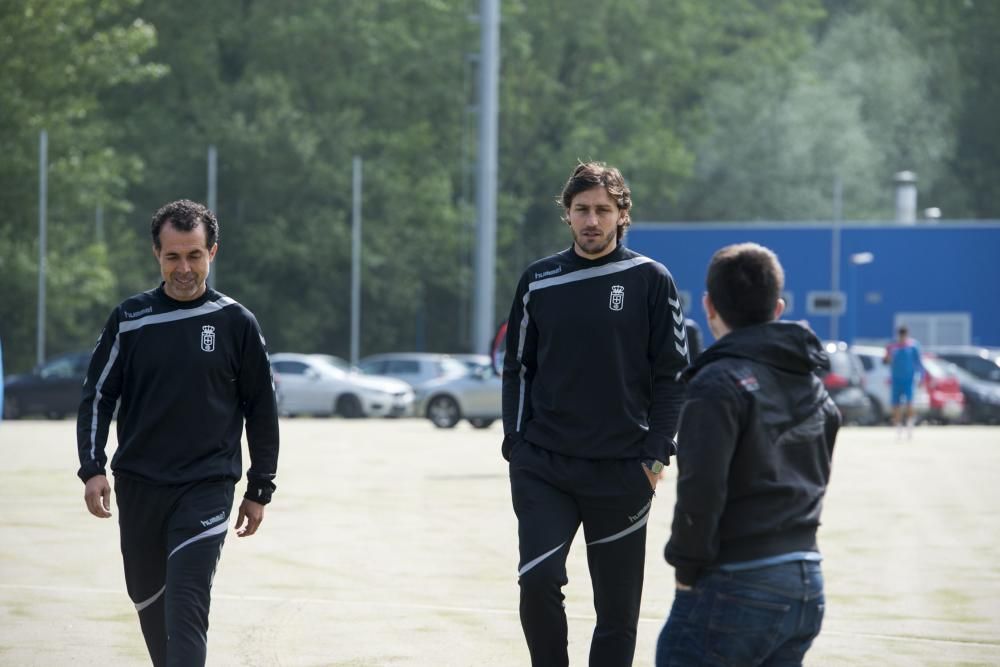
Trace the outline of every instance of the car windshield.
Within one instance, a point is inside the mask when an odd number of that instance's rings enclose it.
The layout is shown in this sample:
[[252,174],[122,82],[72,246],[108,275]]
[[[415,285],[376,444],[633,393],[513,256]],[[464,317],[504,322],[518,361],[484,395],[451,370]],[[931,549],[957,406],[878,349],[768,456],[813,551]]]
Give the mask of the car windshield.
[[345,360],[337,356],[325,354],[313,354],[311,357],[328,365],[343,371],[346,372],[350,372],[355,369]]
[[948,362],[944,362],[942,365],[946,367],[948,373],[953,376],[959,379],[961,383],[970,383],[981,382],[981,380],[971,373],[956,364]]
[[441,359],[439,369],[441,375],[451,376],[456,375],[463,375],[469,373],[470,369],[467,365],[453,358],[447,357]]
[[937,358],[929,357],[922,357],[922,364],[930,376],[936,378],[951,377],[955,376],[954,370],[958,368],[948,362],[944,362]]
[[80,368],[80,364],[76,363],[76,359],[72,357],[63,357],[51,361],[39,368],[37,372],[42,378],[72,378],[81,372],[86,372],[86,367]]

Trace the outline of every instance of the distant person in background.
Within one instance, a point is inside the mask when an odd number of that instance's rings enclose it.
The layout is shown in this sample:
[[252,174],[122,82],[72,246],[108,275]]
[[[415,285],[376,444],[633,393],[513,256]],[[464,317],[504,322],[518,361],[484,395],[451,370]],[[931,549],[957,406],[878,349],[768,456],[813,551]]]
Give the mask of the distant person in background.
[[785,275],[774,253],[760,245],[748,243],[725,247],[714,254],[709,266],[703,303],[715,342],[681,374],[688,386],[678,436],[676,505],[665,559],[675,568],[675,595],[669,618],[658,639],[656,667],[700,665],[799,665],[821,628],[824,608],[823,580],[816,535],[831,470],[832,452],[841,421],[838,410],[814,371],[829,368],[829,359],[813,332],[799,323],[777,321],[785,305],[780,297]]
[[[913,402],[915,386],[924,372],[919,343],[908,336],[908,329],[905,325],[898,327],[898,339],[887,346],[884,362],[891,366],[891,391],[892,419],[897,431],[897,437],[901,438],[905,428],[906,438],[912,438],[912,430],[915,419]],[[903,418],[905,403],[905,423]]]

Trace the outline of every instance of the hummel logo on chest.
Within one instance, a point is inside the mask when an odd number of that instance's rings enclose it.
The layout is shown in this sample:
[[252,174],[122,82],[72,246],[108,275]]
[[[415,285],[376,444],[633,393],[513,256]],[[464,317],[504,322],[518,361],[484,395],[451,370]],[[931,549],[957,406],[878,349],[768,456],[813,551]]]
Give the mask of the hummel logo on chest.
[[148,306],[136,311],[125,311],[125,315],[130,319],[134,319],[143,315],[152,313],[152,306]]
[[539,279],[554,275],[560,274],[562,271],[562,266],[557,266],[556,268],[541,272],[536,272],[534,275],[534,279],[538,280]]

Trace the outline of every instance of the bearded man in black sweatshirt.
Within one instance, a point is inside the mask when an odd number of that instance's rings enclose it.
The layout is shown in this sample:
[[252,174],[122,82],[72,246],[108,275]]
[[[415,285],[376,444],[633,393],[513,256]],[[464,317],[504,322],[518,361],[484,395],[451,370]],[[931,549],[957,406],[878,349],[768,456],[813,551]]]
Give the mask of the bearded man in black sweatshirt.
[[509,460],[512,500],[518,520],[520,615],[533,666],[567,666],[567,623],[561,588],[568,583],[565,562],[576,531],[583,524],[597,617],[591,645],[590,665],[612,667],[632,665],[643,580],[646,527],[657,477],[674,451],[673,437],[684,391],[677,374],[688,364],[688,348],[680,302],[674,281],[665,266],[626,248],[621,241],[630,220],[631,192],[618,170],[600,163],[578,164],[558,199],[574,241],[570,248],[530,264],[519,281],[509,316],[503,374],[503,456]]

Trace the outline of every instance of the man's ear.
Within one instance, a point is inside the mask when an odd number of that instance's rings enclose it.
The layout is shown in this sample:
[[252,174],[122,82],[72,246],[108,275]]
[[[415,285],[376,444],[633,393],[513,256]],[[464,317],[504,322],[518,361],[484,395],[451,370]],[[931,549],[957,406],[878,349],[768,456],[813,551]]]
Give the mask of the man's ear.
[[152,247],[152,251],[154,255],[155,258],[159,261],[160,254],[160,250],[157,248],[155,244],[153,244]]
[[708,320],[711,320],[717,317],[717,312],[714,306],[708,293],[704,292],[702,299],[702,304]]
[[218,245],[216,242],[211,248],[209,252],[209,255],[210,261],[213,260],[218,250]]
[[776,303],[774,314],[774,320],[779,320],[784,311],[786,306],[785,301],[781,298],[779,298]]

